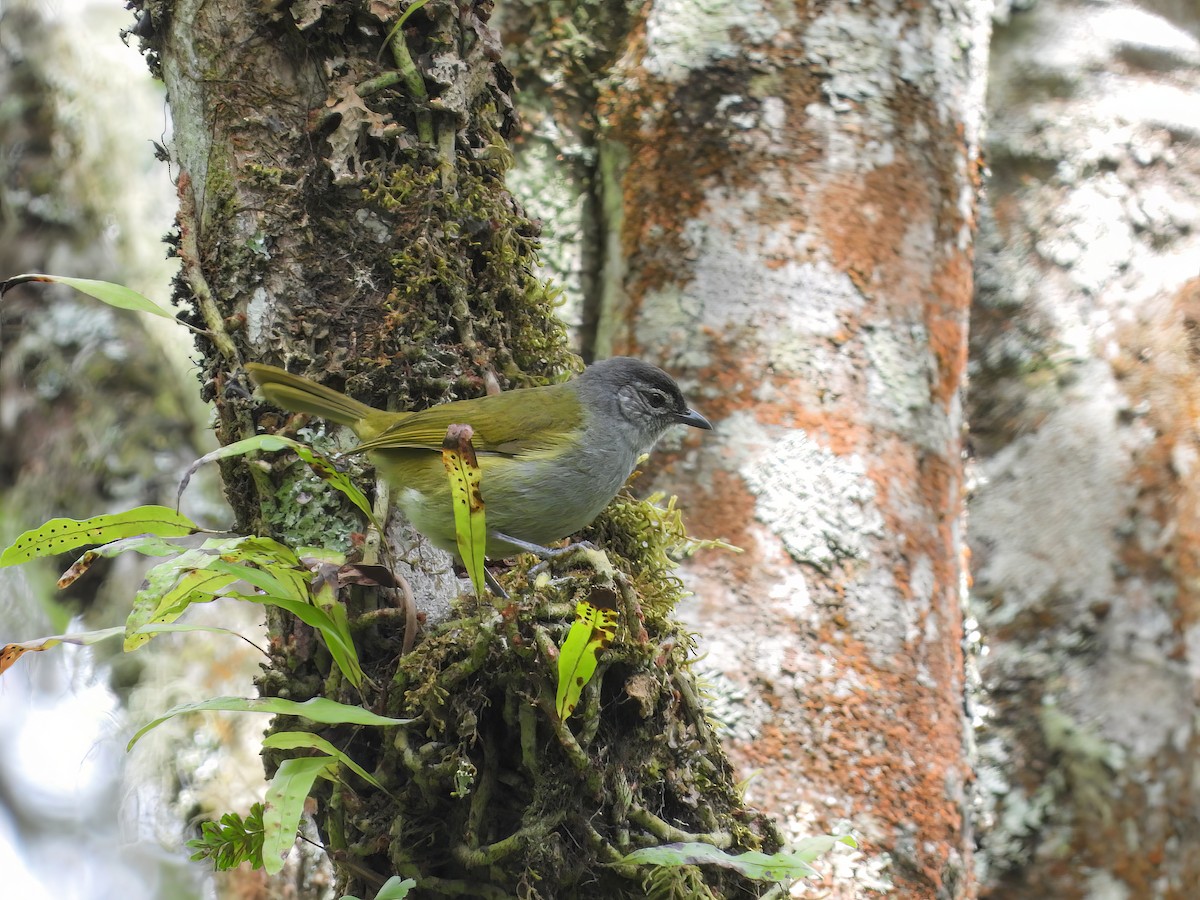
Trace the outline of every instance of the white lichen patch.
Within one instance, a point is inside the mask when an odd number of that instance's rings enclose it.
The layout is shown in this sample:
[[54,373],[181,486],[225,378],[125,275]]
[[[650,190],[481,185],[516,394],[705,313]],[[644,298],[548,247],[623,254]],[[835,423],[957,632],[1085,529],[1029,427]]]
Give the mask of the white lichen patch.
[[693,354],[704,354],[705,332],[732,335],[751,325],[763,355],[775,371],[804,372],[823,341],[845,332],[847,319],[858,316],[865,302],[847,275],[820,261],[808,262],[810,237],[792,221],[774,222],[760,213],[763,195],[782,186],[764,184],[763,191],[731,191],[721,186],[707,191],[703,216],[689,220],[682,228],[683,256],[691,262],[691,278],[647,293],[637,325],[637,341],[642,347],[669,348],[677,360],[703,366],[708,360]]
[[564,304],[556,314],[573,329],[579,329],[583,318],[582,305],[586,287],[584,255],[586,250],[585,195],[573,176],[574,169],[569,156],[584,152],[583,148],[566,146],[567,139],[548,116],[539,121],[539,131],[527,140],[514,168],[507,174],[507,184],[530,216],[542,225],[542,242],[538,257],[537,276],[551,280],[563,288]]
[[[897,79],[916,87],[923,95],[937,99],[936,118],[943,123],[966,123],[966,136],[973,141],[978,132],[982,113],[981,76],[986,56],[986,4],[960,4],[947,0],[922,4],[913,13],[894,0],[879,0],[870,4],[831,7],[805,29],[803,44],[807,58],[823,68],[824,103],[810,105],[808,112],[826,122],[833,137],[846,128],[836,117],[851,114],[863,130],[851,138],[861,152],[864,137],[891,140],[896,124]],[[829,153],[830,163],[850,168],[870,167],[876,163],[859,155]],[[913,143],[913,133],[906,133],[904,143]]]
[[275,316],[274,304],[269,299],[267,292],[262,286],[255,288],[247,304],[246,315],[247,336],[251,346],[258,350],[264,349],[264,342],[271,332]]
[[1115,590],[1111,560],[1115,551],[1115,537],[1136,492],[1127,475],[1132,464],[1128,438],[1112,411],[1121,405],[1104,366],[1094,364],[1078,369],[1079,384],[1035,432],[1024,435],[978,466],[982,486],[972,506],[971,525],[976,549],[977,583],[987,586],[990,607],[985,623],[991,628],[1013,620],[1030,604],[1043,604],[1059,597],[1063,603],[1082,604],[1109,599]]
[[916,427],[921,422],[936,419],[945,422],[942,416],[929,416],[934,363],[929,348],[926,328],[922,324],[912,323],[903,329],[871,329],[863,332],[862,339],[870,364],[865,371],[872,407],[883,411],[887,418],[886,425],[939,448],[946,447],[947,434],[932,434],[926,429]]
[[866,559],[871,539],[883,534],[883,520],[875,502],[875,487],[867,476],[864,461],[857,455],[840,456],[823,447],[800,430],[766,430],[748,413],[739,413],[727,419],[723,430],[742,439],[755,435],[753,454],[743,445],[737,470],[755,498],[756,516],[778,536],[793,559],[826,571],[840,561]]
[[744,54],[746,45],[769,43],[795,14],[778,15],[787,7],[753,0],[663,0],[652,5],[646,24],[647,47],[643,67],[650,74],[671,82],[681,82],[694,70],[703,69],[720,60],[735,58]]

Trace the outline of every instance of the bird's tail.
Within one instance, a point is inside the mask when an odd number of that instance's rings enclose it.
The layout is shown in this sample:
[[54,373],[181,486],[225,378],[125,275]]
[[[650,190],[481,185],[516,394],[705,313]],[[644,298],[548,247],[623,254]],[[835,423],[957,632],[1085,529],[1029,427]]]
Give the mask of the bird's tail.
[[291,411],[314,414],[336,423],[350,427],[362,438],[359,429],[366,424],[366,419],[375,409],[346,395],[307,379],[273,366],[248,362],[245,367],[251,377],[260,387],[264,396],[271,402],[280,407]]

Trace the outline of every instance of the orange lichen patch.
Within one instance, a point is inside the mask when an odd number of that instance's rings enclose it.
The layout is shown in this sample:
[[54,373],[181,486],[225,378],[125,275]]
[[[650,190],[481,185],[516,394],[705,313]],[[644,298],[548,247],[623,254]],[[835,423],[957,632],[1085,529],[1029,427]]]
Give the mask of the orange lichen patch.
[[[690,281],[692,252],[682,233],[689,222],[702,217],[710,192],[719,189],[733,197],[752,194],[758,199],[754,217],[761,223],[784,222],[798,233],[806,227],[805,210],[809,179],[789,177],[816,163],[822,151],[801,111],[820,97],[820,81],[795,63],[788,47],[772,45],[759,49],[760,61],[751,67],[725,65],[698,70],[684,83],[663,81],[635,65],[623,67],[597,102],[598,115],[606,122],[605,141],[624,148],[626,166],[620,173],[622,209],[621,250],[627,274],[623,285],[629,302],[621,312],[628,335],[646,294],[667,285]],[[768,97],[788,112],[779,124],[749,129],[731,119],[730,98],[736,98],[737,112],[751,120],[763,114]],[[631,35],[625,61],[644,59],[646,41],[644,22]],[[792,259],[767,253],[763,265],[778,267],[792,263]],[[782,188],[776,179],[764,190],[762,172],[784,175]],[[772,70],[771,57],[781,56]]]
[[[839,454],[849,454],[870,446],[877,440],[873,429],[863,422],[859,398],[848,396],[841,402],[832,404],[825,400],[805,373],[792,374],[769,371],[766,361],[754,355],[759,340],[752,335],[732,334],[719,335],[706,330],[708,363],[695,371],[694,378],[705,390],[703,412],[717,422],[738,411],[752,410],[756,421],[764,425],[799,429],[811,435],[830,451]],[[759,393],[765,380],[771,383],[772,400],[764,400]],[[624,344],[618,351],[637,355],[642,348]]]
[[934,548],[943,548],[940,554],[957,562],[958,555],[955,550],[954,530],[962,510],[963,497],[962,492],[963,477],[962,472],[961,447],[957,439],[952,439],[951,444],[945,448],[943,454],[928,453],[920,456],[917,482],[921,496],[926,506],[927,515],[931,511],[936,527],[937,539]]
[[[758,404],[752,407],[757,421],[764,425],[801,430],[829,451],[840,456],[865,452],[878,442],[878,433],[862,420],[859,408],[851,401],[832,409],[812,404],[798,403]],[[778,393],[786,393],[790,382],[776,382]],[[795,385],[798,392],[803,392],[803,381],[797,378]]]
[[762,404],[756,401],[755,394],[761,383],[764,362],[756,356],[757,347],[750,332],[742,334],[718,334],[712,329],[705,329],[707,364],[697,370],[695,376],[698,384],[703,385],[706,395],[706,407],[713,409],[718,417],[722,419],[739,410],[756,408]]
[[[731,557],[730,564],[739,576],[752,573],[757,557],[757,540],[750,535],[749,528],[754,520],[755,498],[739,475],[720,469],[715,469],[711,474],[711,489],[705,490],[701,487],[701,495],[688,505],[702,512],[706,533],[719,536],[747,552]],[[700,526],[698,518],[692,517],[698,524],[692,527],[698,530]]]
[[[872,690],[852,692],[833,704],[823,697],[821,708],[811,710],[836,737],[833,743],[844,755],[833,767],[850,792],[863,790],[854,782],[865,781],[872,786],[868,793],[876,799],[875,814],[899,828],[911,827],[927,839],[938,840],[937,831],[950,831],[958,825],[961,798],[947,794],[946,784],[963,781],[965,774],[956,760],[949,760],[936,749],[959,738],[958,717],[937,714],[942,703],[957,702],[957,697],[939,696],[916,684],[915,671],[902,663],[898,672],[884,672],[871,668],[869,648],[855,640],[843,637],[836,649],[842,670],[871,674]],[[924,868],[934,882],[940,865],[930,860]],[[929,821],[929,808],[942,807]],[[903,717],[895,715],[901,708],[908,714]]]
[[753,768],[770,767],[775,766],[784,755],[783,751],[792,743],[776,723],[769,722],[764,724],[759,735],[752,741],[739,744],[739,754],[743,760]]
[[[916,673],[917,653],[894,660],[894,671],[880,671],[871,661],[873,653],[865,643],[828,626],[821,629],[819,646],[824,654],[836,659],[836,674],[809,680],[802,685],[801,715],[772,720],[762,728],[762,737],[733,747],[738,763],[763,770],[756,783],[758,793],[796,793],[797,783],[815,785],[821,794],[808,800],[820,809],[826,796],[842,800],[828,808],[831,821],[854,812],[853,797],[870,796],[870,815],[877,827],[893,834],[876,836],[884,846],[903,846],[906,835],[919,835],[919,850],[893,873],[908,896],[934,896],[941,883],[950,848],[959,845],[963,800],[958,789],[970,775],[956,756],[947,757],[941,749],[961,741],[961,718],[948,712],[960,704],[955,680],[936,688],[922,687]],[[804,754],[798,767],[788,756]]]
[[1132,480],[1139,488],[1133,516],[1154,523],[1153,533],[1166,536],[1165,541],[1140,542],[1144,528],[1135,528],[1121,546],[1121,560],[1132,577],[1170,581],[1176,588],[1173,616],[1178,642],[1171,653],[1184,654],[1183,629],[1200,622],[1200,432],[1197,427],[1200,412],[1200,278],[1186,283],[1166,305],[1146,307],[1143,320],[1120,334],[1123,353],[1112,362],[1132,407],[1145,410],[1142,422],[1152,428],[1157,436],[1135,455]]
[[946,408],[955,394],[962,389],[967,359],[967,337],[968,307],[973,283],[972,260],[965,252],[944,258],[933,279],[933,290],[926,305],[925,315],[930,347],[937,362],[937,372],[932,398]]
[[[911,280],[913,260],[907,259],[910,224],[930,221],[935,212],[931,210],[928,187],[906,162],[901,159],[891,165],[879,167],[866,173],[830,180],[821,191],[819,208],[813,220],[825,237],[826,246],[835,265],[848,274],[856,286],[865,293],[874,294],[884,285],[891,286]],[[920,264],[928,265],[928,257],[920,260]]]
[[653,120],[644,114],[647,109],[672,110],[675,87],[642,78],[636,91],[628,91],[628,82],[621,91],[602,99],[599,109],[611,122],[609,138],[622,144],[629,155],[622,180],[622,211],[621,250],[629,275],[625,287],[630,300],[626,321],[633,321],[646,293],[678,280],[681,260],[688,251],[682,239],[682,227],[699,213],[705,201],[705,186],[717,178],[722,170],[733,166],[729,148],[717,140],[696,140],[698,131],[681,127],[670,113]]

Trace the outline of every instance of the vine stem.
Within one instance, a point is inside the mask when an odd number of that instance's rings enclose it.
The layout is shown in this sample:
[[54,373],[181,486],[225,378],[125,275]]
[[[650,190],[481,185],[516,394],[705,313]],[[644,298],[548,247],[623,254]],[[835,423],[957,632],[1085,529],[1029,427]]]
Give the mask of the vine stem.
[[241,367],[243,360],[227,330],[212,291],[202,272],[196,230],[199,222],[191,179],[186,172],[179,175],[180,211],[179,215],[181,244],[179,251],[186,277],[206,325],[208,336],[230,368],[235,370]]

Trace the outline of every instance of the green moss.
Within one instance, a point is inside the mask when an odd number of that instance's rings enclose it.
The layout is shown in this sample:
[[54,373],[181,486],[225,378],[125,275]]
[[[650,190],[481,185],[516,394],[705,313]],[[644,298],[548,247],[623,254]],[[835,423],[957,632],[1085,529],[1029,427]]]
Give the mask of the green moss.
[[282,168],[254,163],[249,163],[243,170],[243,175],[247,176],[249,181],[263,185],[277,186],[283,183],[286,171]]
[[367,204],[389,212],[399,211],[408,213],[409,204],[415,200],[425,203],[433,197],[438,187],[439,177],[436,169],[419,170],[413,163],[404,163],[381,171],[376,167],[368,167],[369,184],[362,189],[362,199]]
[[[502,577],[513,598],[498,605],[470,597],[458,598],[454,619],[435,627],[392,670],[386,712],[419,723],[398,731],[371,764],[406,814],[387,850],[388,871],[460,879],[467,894],[486,885],[516,890],[508,865],[517,853],[525,870],[580,897],[646,897],[641,879],[594,863],[659,841],[636,823],[648,815],[698,833],[725,833],[736,849],[777,849],[778,836],[767,822],[743,810],[741,797],[699,701],[701,693],[689,668],[693,639],[670,613],[685,590],[671,573],[678,557],[712,544],[691,539],[674,504],[656,496],[642,501],[623,495],[604,512],[586,535],[607,545],[607,557],[581,553],[555,563],[555,574],[532,577],[519,565]],[[553,648],[563,644],[576,604],[599,589],[619,598],[620,624],[577,711],[565,728],[552,713],[556,676]],[[698,871],[655,876],[657,896],[754,896],[758,890],[721,871]],[[431,861],[428,847],[446,848],[444,862]],[[562,784],[579,785],[566,797]]]
[[[389,327],[404,344],[384,354],[391,358],[406,358],[405,347],[445,344],[448,333],[470,358],[492,357],[492,368],[514,386],[541,382],[577,364],[567,349],[566,329],[553,313],[560,300],[560,289],[535,277],[537,229],[510,197],[502,179],[511,156],[486,150],[468,159],[460,158],[455,191],[444,191],[436,168],[422,169],[412,162],[395,167],[363,191],[363,201],[398,220],[388,259],[392,286],[387,302]],[[500,135],[492,133],[489,146],[503,147]]]
[[628,493],[621,493],[585,531],[583,536],[613,550],[614,563],[636,585],[645,612],[665,621],[671,616],[677,603],[688,595],[682,582],[673,573],[678,566],[678,560],[709,548],[741,553],[738,548],[721,541],[695,539],[689,535],[673,496],[663,503],[665,495],[658,492],[644,499],[638,499]]

